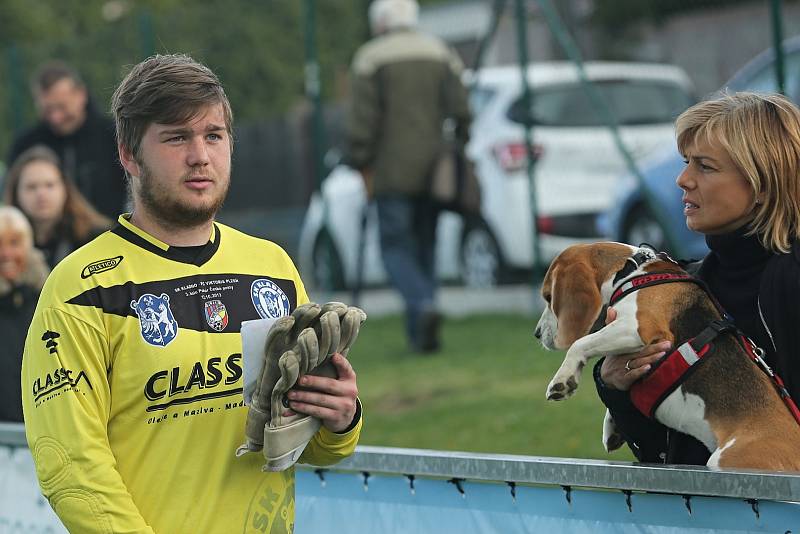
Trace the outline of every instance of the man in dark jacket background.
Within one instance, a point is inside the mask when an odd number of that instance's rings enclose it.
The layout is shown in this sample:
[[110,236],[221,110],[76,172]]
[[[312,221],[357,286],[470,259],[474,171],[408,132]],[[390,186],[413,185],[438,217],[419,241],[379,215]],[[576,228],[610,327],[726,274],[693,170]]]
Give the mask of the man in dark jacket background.
[[446,118],[454,119],[456,142],[463,144],[467,141],[470,118],[466,91],[460,79],[462,67],[460,59],[441,40],[415,31],[419,8],[416,0],[375,0],[369,7],[370,28],[375,37],[358,50],[353,60],[351,102],[347,131],[349,150],[346,161],[364,176],[368,197],[374,198],[378,213],[380,240],[383,262],[392,284],[401,294],[405,303],[407,332],[412,350],[430,352],[439,349],[438,331],[440,316],[435,307],[436,282],[434,268],[435,235],[438,210],[430,196],[430,178],[436,163],[444,148],[443,124]]
[[83,194],[96,209],[113,220],[124,210],[127,195],[123,170],[117,159],[114,126],[110,119],[94,108],[86,86],[76,71],[61,61],[53,61],[40,66],[32,81],[31,90],[40,118],[40,122],[17,138],[13,144],[6,163],[11,166],[16,158],[27,149],[36,145],[45,145],[56,152],[63,163],[64,171],[76,184]]

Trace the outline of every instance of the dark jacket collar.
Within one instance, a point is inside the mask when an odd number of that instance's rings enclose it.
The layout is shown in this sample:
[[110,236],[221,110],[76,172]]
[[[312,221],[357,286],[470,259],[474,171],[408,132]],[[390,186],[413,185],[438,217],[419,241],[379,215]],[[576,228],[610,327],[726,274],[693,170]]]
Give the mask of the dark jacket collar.
[[762,246],[757,235],[746,235],[749,227],[745,226],[727,234],[715,235],[706,235],[706,242],[711,252],[710,256],[724,268],[733,270],[748,269],[757,265],[762,265],[774,254]]

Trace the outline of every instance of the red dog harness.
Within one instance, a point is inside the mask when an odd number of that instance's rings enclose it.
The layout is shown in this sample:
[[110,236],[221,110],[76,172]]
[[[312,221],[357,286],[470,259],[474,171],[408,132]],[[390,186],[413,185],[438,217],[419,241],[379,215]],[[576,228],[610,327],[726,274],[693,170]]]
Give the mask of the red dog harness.
[[[655,272],[636,276],[623,282],[613,292],[608,306],[612,306],[627,295],[645,287],[674,282],[692,282],[701,286],[721,313],[722,319],[714,320],[696,336],[682,343],[672,352],[656,362],[646,376],[634,383],[630,390],[631,399],[636,408],[645,415],[652,418],[660,404],[691,375],[696,366],[713,346],[714,340],[720,335],[726,333],[733,334],[745,350],[748,356],[770,377],[780,396],[789,409],[796,421],[800,424],[800,411],[792,399],[779,376],[773,372],[763,359],[764,350],[758,347],[738,329],[710,292],[703,281],[687,273],[663,272]],[[639,266],[643,262],[634,257],[633,262]],[[621,272],[614,281],[627,276]]]

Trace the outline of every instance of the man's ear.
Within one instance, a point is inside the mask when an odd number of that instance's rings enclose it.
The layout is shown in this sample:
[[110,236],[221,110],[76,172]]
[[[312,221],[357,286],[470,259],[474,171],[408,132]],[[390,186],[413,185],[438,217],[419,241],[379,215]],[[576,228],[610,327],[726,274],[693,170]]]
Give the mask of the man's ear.
[[552,296],[553,308],[558,320],[558,331],[555,342],[556,348],[565,349],[572,345],[576,340],[588,334],[599,315],[602,309],[601,294],[596,284],[594,272],[589,266],[583,263],[575,263],[565,266],[559,273],[558,280]]
[[120,143],[118,146],[118,151],[119,159],[123,167],[129,176],[133,176],[137,177],[141,176],[141,170],[139,165],[132,153]]

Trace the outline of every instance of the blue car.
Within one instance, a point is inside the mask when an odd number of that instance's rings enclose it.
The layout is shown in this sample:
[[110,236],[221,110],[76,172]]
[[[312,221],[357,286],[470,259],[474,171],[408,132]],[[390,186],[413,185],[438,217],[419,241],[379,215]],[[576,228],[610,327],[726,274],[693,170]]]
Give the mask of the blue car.
[[[615,199],[610,210],[599,217],[597,222],[599,233],[613,240],[632,244],[649,243],[658,249],[667,251],[676,258],[687,259],[700,259],[708,252],[703,235],[687,230],[683,213],[682,192],[675,182],[685,165],[674,141],[645,162],[641,168],[643,189],[634,175],[628,174],[621,179]],[[723,87],[732,92],[737,91],[777,92],[777,85],[775,75],[775,55],[773,49],[768,49],[757,56],[740,69]],[[783,47],[785,55],[785,94],[796,103],[800,102],[800,35],[784,41]]]

